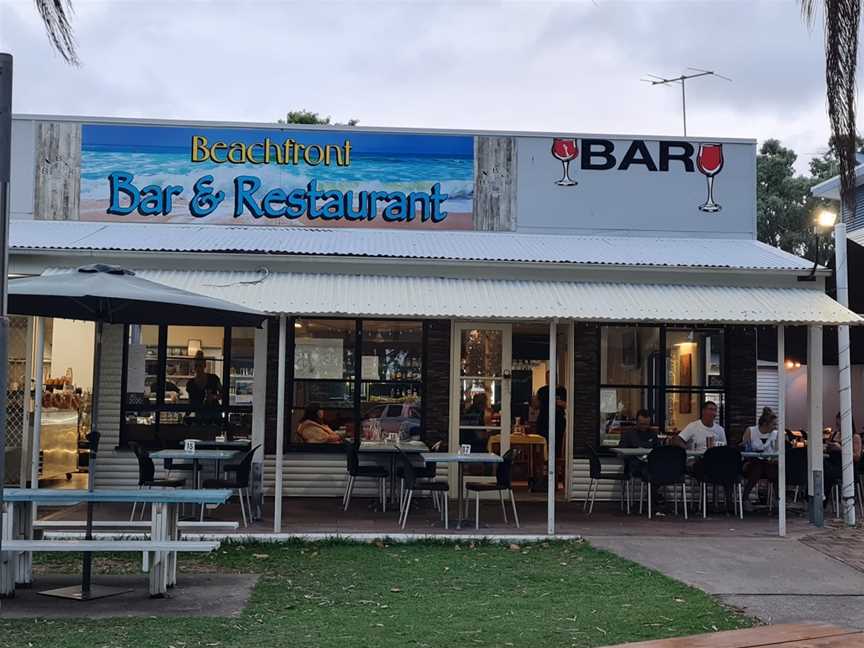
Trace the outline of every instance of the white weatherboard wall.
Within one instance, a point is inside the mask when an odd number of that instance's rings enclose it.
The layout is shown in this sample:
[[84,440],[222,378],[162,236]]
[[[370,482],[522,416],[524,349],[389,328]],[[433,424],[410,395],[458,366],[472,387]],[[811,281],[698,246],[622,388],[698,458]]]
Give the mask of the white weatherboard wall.
[[[805,364],[800,367],[787,371],[786,408],[786,427],[790,429],[808,429],[807,394],[807,369]],[[824,366],[822,380],[823,388],[823,426],[832,428],[835,424],[835,417],[839,409],[838,370],[836,366]],[[852,368],[852,406],[854,422],[860,427],[864,418],[864,366],[855,364]]]
[[103,333],[103,342],[98,409],[98,426],[101,436],[96,471],[95,488],[137,488],[138,478],[138,465],[132,452],[125,450],[118,452],[120,420],[123,329],[123,325],[105,325]]

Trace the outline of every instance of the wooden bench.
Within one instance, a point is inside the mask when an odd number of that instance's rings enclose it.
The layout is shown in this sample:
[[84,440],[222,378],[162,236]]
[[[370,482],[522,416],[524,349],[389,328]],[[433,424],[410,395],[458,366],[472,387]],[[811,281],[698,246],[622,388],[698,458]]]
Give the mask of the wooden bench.
[[[141,529],[146,530],[151,528],[152,524],[151,520],[137,520],[133,521],[125,520],[113,521],[101,520],[92,522],[93,529]],[[179,530],[190,529],[223,529],[236,530],[240,527],[238,521],[178,521]],[[38,520],[33,523],[33,529],[49,530],[64,529],[82,529],[86,527],[86,521],[80,520]]]
[[[143,552],[149,557],[146,561],[150,595],[154,597],[164,595],[167,589],[176,583],[176,552],[211,552],[219,548],[220,541],[176,541],[132,540],[5,540],[2,545],[2,552],[7,556],[25,552],[29,553],[40,552],[104,553],[119,552]],[[6,583],[7,591],[14,592],[14,583]],[[13,575],[13,570],[7,570],[8,574]]]
[[785,624],[787,625],[765,626],[748,629],[658,640],[616,645],[608,648],[769,648],[844,648],[857,648],[864,645],[864,632],[822,624]]

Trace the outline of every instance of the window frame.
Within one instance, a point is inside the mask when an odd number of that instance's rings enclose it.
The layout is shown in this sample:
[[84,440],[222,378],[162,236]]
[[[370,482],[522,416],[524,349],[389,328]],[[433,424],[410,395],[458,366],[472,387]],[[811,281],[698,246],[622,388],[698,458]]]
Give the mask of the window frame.
[[[656,385],[641,384],[616,384],[603,382],[603,367],[599,359],[602,355],[602,346],[598,346],[597,379],[598,389],[627,389],[640,390],[650,398],[652,394],[657,397],[656,424],[662,433],[667,433],[667,398],[670,393],[697,395],[700,410],[707,394],[720,394],[722,402],[718,404],[720,410],[718,418],[720,425],[725,425],[726,411],[728,404],[729,382],[727,373],[728,361],[727,327],[672,324],[636,323],[605,323],[601,325],[601,334],[597,336],[598,345],[603,345],[602,328],[659,328],[659,367],[657,371],[660,378]],[[700,384],[685,387],[668,384],[667,367],[667,333],[682,331],[691,332],[720,333],[723,341],[720,353],[722,386],[711,386],[707,384],[707,372],[703,371]],[[595,447],[603,447],[601,431],[602,416],[598,408],[598,423],[595,427],[594,438]]]
[[[124,324],[123,331],[120,418],[120,424],[118,449],[129,448],[126,427],[126,413],[132,411],[153,414],[155,419],[153,426],[154,444],[160,442],[161,413],[166,412],[192,412],[195,408],[190,404],[165,403],[165,391],[168,351],[168,329],[170,325],[153,325],[158,327],[157,348],[156,403],[147,402],[139,406],[130,406],[128,402],[128,359],[130,324]],[[231,413],[251,414],[253,409],[252,403],[237,405],[230,404],[230,385],[232,328],[247,328],[249,327],[209,326],[223,329],[222,358],[223,367],[220,377],[222,389],[222,403],[219,410],[225,426]],[[201,327],[209,327],[205,324]]]
[[[428,363],[428,332],[426,319],[414,319],[371,317],[365,318],[314,316],[290,316],[286,322],[290,335],[286,349],[286,421],[292,426],[293,413],[301,408],[295,405],[295,383],[300,382],[350,382],[346,379],[295,379],[294,368],[296,346],[295,323],[299,320],[354,321],[354,371],[351,380],[354,390],[353,406],[354,442],[359,442],[362,429],[362,398],[364,385],[379,384],[406,385],[419,386],[421,423],[420,428],[421,437],[426,434],[426,406],[427,396],[426,392]],[[421,367],[419,380],[391,379],[362,379],[362,367],[364,322],[384,322],[413,323],[419,326],[420,337],[420,353]],[[284,436],[284,452],[315,453],[344,453],[343,447],[335,444],[317,444],[291,443],[292,435],[290,430]]]

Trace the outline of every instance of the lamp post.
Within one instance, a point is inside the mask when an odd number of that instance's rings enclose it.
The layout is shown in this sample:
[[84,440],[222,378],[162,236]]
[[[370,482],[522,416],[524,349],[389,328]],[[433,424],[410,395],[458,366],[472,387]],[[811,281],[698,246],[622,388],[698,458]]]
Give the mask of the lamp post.
[[[839,325],[838,330],[838,385],[840,409],[842,479],[842,504],[844,520],[848,526],[855,526],[856,521],[854,495],[854,472],[852,440],[854,435],[852,412],[850,345],[849,325]],[[830,210],[824,209],[817,212],[816,221],[818,227],[826,229],[833,227],[834,234],[836,299],[842,306],[849,308],[848,292],[848,277],[846,251],[846,226],[842,219],[838,219],[836,213]]]

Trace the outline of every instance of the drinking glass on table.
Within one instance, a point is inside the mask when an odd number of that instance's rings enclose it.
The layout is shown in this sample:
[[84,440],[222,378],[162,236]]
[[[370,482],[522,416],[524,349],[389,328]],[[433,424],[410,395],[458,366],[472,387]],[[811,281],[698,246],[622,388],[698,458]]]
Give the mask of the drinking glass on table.
[[713,435],[706,438],[706,448],[709,449],[714,447],[715,445],[715,438]]

